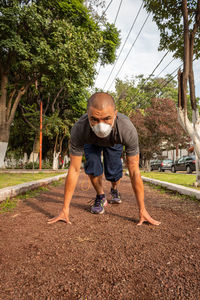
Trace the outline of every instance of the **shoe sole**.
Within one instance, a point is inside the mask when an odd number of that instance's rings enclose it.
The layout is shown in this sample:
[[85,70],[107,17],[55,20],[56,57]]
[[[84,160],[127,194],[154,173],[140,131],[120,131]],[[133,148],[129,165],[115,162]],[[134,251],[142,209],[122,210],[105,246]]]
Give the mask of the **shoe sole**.
[[109,203],[112,204],[121,204],[123,202],[121,200],[117,201],[113,200],[109,200]]
[[105,212],[104,208],[101,212],[95,212],[91,211],[91,213],[96,214],[103,214]]

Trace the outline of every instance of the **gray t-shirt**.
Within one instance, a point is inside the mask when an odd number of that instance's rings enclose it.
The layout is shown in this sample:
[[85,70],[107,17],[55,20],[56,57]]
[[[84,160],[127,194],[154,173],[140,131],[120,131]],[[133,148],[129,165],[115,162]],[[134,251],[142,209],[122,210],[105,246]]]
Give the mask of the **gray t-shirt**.
[[108,147],[113,146],[116,144],[121,144],[125,146],[126,156],[134,156],[139,153],[138,138],[136,129],[128,117],[120,113],[117,113],[117,117],[115,121],[114,126],[109,136],[105,138],[100,138],[95,135],[90,126],[87,113],[86,113],[76,122],[71,131],[70,154],[77,156],[81,156],[84,151],[84,144],[93,144],[99,146]]

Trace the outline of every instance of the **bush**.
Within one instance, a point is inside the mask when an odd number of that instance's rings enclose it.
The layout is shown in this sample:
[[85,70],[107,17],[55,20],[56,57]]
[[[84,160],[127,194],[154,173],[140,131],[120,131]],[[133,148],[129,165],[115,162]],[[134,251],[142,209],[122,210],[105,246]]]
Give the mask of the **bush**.
[[[31,162],[30,162],[25,165],[25,169],[33,169],[33,163]],[[35,169],[39,169],[39,163],[34,162],[34,170]]]
[[48,162],[43,162],[42,165],[42,169],[52,169],[52,163]]
[[[43,162],[42,165],[42,169],[52,169],[52,166],[50,162]],[[25,165],[25,169],[33,169],[33,164],[34,163],[30,162]],[[34,165],[34,169],[39,169],[39,163],[35,162]]]

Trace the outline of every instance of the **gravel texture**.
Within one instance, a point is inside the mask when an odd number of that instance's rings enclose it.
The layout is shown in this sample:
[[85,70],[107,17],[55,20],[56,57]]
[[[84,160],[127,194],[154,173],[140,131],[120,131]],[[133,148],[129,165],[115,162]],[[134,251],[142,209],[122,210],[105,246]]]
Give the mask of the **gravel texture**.
[[[138,209],[131,187],[129,178],[124,176],[120,185],[123,203],[119,205],[108,205],[105,215],[94,215],[90,213],[89,201],[95,196],[93,189],[89,183],[87,177],[82,173],[71,204],[70,217],[72,225],[67,225],[63,222],[47,225],[47,219],[58,213],[62,207],[63,199],[64,183],[56,187],[51,186],[48,191],[43,192],[37,197],[19,201],[17,207],[13,212],[0,214],[0,299],[13,300],[34,300],[75,299],[90,300],[99,299],[162,300],[181,299],[196,300],[200,299],[200,203],[156,190],[145,184],[145,200],[148,211],[154,218],[162,222],[160,226],[153,226],[146,224],[136,226],[138,219]],[[106,194],[108,194],[110,187],[109,183],[104,181]]]

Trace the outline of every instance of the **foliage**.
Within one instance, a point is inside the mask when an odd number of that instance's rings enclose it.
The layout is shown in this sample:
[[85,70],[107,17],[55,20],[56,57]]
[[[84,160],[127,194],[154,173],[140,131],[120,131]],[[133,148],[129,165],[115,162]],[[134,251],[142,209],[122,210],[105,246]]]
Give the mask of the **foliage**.
[[[175,103],[170,99],[165,99],[153,98],[151,101],[151,105],[149,106],[142,112],[139,110],[132,114],[131,119],[137,130],[139,138],[139,142],[142,159],[146,160],[150,160],[154,153],[160,154],[164,149],[168,150],[172,149],[177,146],[181,146],[184,147],[187,142],[187,138],[183,132],[178,122],[177,117],[177,113]],[[165,109],[162,108],[165,107]]]
[[[106,63],[112,62],[115,57],[115,51],[119,44],[119,34],[114,26],[110,24],[106,24],[105,30],[101,30],[95,21],[91,18],[81,1],[40,1],[26,5],[20,5],[19,1],[12,1],[11,5],[4,5],[1,7],[0,28],[0,46],[1,62],[4,68],[9,68],[18,83],[20,78],[26,80],[31,77],[37,78],[43,75],[52,76],[64,80],[68,87],[73,87],[74,83],[78,83],[82,86],[86,86],[90,85],[94,75],[94,65],[97,61],[99,56],[98,52],[101,51],[101,59]],[[109,43],[113,45],[110,48],[112,53],[107,49]]]
[[139,75],[131,80],[123,80],[117,79],[115,89],[116,87],[116,93],[114,96],[116,100],[117,107],[119,111],[124,113],[127,115],[131,115],[135,109],[139,109],[142,111],[150,105],[151,98],[159,97],[160,98],[171,98],[177,104],[177,94],[176,81],[172,80],[172,78],[168,75],[164,78],[149,77],[145,78],[144,75]]
[[[183,61],[184,45],[183,39],[184,35],[182,8],[182,0],[156,0],[158,1],[150,0],[143,0],[146,9],[153,14],[153,19],[156,23],[160,32],[160,41],[159,50],[168,50],[174,53],[174,57],[179,58]],[[197,0],[192,0],[188,1],[187,0],[189,19],[189,30],[192,31],[193,24],[195,23],[196,19]],[[198,29],[197,35],[195,40],[194,49],[195,57],[198,58],[200,54],[200,29]]]
[[[87,92],[87,88],[92,85],[95,73],[95,64],[100,59],[102,64],[111,63],[115,60],[115,52],[119,44],[119,33],[113,25],[106,23],[101,29],[98,23],[80,0],[73,0],[55,1],[51,0],[21,1],[13,0],[15,1],[1,1],[0,10],[0,73],[3,84],[1,85],[0,108],[0,140],[8,141],[10,126],[12,123],[20,100],[26,111],[26,116],[30,123],[38,126],[38,103],[41,99],[45,106],[49,106],[47,113],[47,117],[51,116],[52,110],[72,110],[67,114],[71,119],[67,119],[64,125],[60,123],[62,132],[65,125],[67,129],[67,135],[73,122],[81,115],[86,106]],[[56,101],[56,107],[52,108],[55,105],[54,100],[59,90],[63,90]],[[6,136],[3,138],[4,129],[6,128]],[[34,109],[34,113],[30,114],[30,109]],[[58,116],[62,119],[63,115]],[[58,129],[55,127],[54,132]]]
[[0,204],[0,214],[3,213],[10,212],[14,210],[17,204],[17,200],[15,199],[8,199],[10,198],[7,199],[1,203]]
[[[52,169],[52,164],[47,162],[43,162],[42,164],[42,168],[45,169]],[[34,163],[30,162],[26,164],[25,165],[25,169],[33,169],[33,164]],[[36,163],[35,161],[34,165],[34,169],[39,169],[39,163]]]

